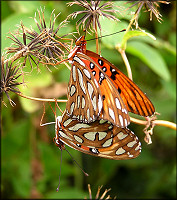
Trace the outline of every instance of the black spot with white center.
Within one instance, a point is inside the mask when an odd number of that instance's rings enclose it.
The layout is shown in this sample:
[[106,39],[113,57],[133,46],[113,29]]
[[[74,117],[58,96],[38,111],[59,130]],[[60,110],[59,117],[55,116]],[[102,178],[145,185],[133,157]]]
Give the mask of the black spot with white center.
[[106,69],[108,68],[104,67],[101,69],[105,72],[108,70]]
[[105,99],[105,95],[103,95],[102,98],[103,102]]
[[95,77],[96,74],[96,71],[92,71],[92,73]]
[[90,63],[90,69],[94,69],[95,68],[95,64],[91,62]]
[[117,78],[115,77],[118,73],[119,74],[115,69],[110,66],[111,75],[111,79],[114,80]]
[[103,66],[104,62],[100,59],[98,59],[98,62],[100,66]]
[[99,84],[102,84],[102,82],[105,78],[104,74],[100,71],[99,74]]
[[79,144],[75,144],[79,147],[81,147],[81,145]]
[[99,153],[98,149],[94,148],[89,148],[89,149],[92,153],[97,154]]

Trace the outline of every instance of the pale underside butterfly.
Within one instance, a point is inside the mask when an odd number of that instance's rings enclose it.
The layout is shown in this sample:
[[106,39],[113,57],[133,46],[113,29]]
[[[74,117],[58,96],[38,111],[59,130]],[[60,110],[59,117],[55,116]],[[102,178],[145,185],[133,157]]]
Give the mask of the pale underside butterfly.
[[87,123],[82,123],[78,122],[78,120],[70,118],[65,112],[62,117],[57,117],[56,122],[56,135],[54,139],[55,143],[60,149],[64,149],[65,144],[78,151],[95,156],[101,157],[109,159],[120,160],[136,158],[140,154],[141,150],[141,144],[138,139],[138,138],[132,131],[127,128],[122,128],[118,127],[107,121],[103,120],[96,120],[95,122]]

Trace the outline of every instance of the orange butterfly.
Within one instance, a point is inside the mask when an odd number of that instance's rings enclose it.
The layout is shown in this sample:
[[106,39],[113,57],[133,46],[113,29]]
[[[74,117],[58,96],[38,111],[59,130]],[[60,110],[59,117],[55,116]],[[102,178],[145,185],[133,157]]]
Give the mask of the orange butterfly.
[[112,64],[104,58],[97,54],[93,52],[86,50],[86,41],[84,36],[83,36],[76,40],[76,44],[74,48],[71,52],[68,57],[69,61],[72,65],[70,79],[68,89],[68,101],[66,107],[67,114],[74,119],[87,123],[93,122],[96,120],[104,119],[109,121],[115,125],[123,128],[128,126],[130,122],[130,118],[128,112],[131,112],[143,116],[150,116],[154,114],[155,110],[154,106],[145,94],[141,90],[137,85]]

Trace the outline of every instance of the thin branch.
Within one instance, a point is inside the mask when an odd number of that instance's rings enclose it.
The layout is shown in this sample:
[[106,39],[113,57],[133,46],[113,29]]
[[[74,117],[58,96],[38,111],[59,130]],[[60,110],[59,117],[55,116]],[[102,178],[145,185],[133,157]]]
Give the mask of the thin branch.
[[153,123],[156,125],[163,126],[176,130],[177,130],[177,126],[176,128],[177,125],[175,123],[163,120],[155,120]]
[[50,65],[55,66],[60,64],[65,61],[68,61],[68,57],[67,59],[64,59],[60,61],[55,63],[51,63],[50,61],[50,63],[46,63],[42,61],[40,61],[40,63],[46,65]]
[[64,65],[71,71],[71,67],[65,62],[64,61]]
[[95,31],[96,45],[96,52],[98,55],[99,51],[99,47],[98,36],[97,25],[95,20]]
[[[136,12],[135,14],[130,21],[130,22],[127,28],[126,27],[126,32],[128,32],[132,25],[134,21],[137,17],[138,16]],[[136,25],[136,29],[138,26],[139,25]],[[125,34],[126,34],[126,33],[125,32]]]
[[27,96],[20,93],[15,93],[18,95],[24,98],[37,101],[44,102],[67,102],[67,100],[65,99],[61,100],[63,99],[46,99],[33,97]]
[[[173,130],[177,130],[177,126],[176,128],[177,125],[175,123],[163,120],[155,120],[151,122],[156,126],[156,125],[161,126],[167,127],[173,129]],[[142,120],[130,117],[131,122],[141,125],[147,125],[147,121]]]
[[126,55],[125,50],[123,50],[120,48],[118,48],[118,50],[120,53],[125,64],[127,70],[128,76],[131,80],[133,80],[131,68],[128,60]]

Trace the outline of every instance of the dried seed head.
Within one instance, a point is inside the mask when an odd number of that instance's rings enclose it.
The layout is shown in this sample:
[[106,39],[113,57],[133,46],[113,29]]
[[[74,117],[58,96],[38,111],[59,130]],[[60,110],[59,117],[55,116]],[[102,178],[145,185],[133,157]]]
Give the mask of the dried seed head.
[[89,198],[90,199],[111,199],[110,195],[109,194],[106,198],[107,193],[112,189],[106,189],[102,195],[101,194],[101,198],[100,196],[99,198],[101,189],[103,186],[99,186],[97,192],[96,196],[95,197],[95,198],[92,197],[92,193],[91,189],[90,184],[88,184]]
[[97,31],[97,25],[100,30],[101,33],[101,25],[99,19],[100,16],[103,16],[109,19],[120,21],[113,15],[109,13],[115,13],[119,11],[117,10],[115,10],[113,6],[113,2],[111,2],[109,1],[101,5],[100,6],[101,0],[97,0],[95,1],[91,0],[90,3],[85,0],[76,0],[72,2],[67,3],[70,7],[71,6],[75,4],[84,8],[86,10],[81,11],[77,11],[69,15],[68,18],[73,17],[71,18],[76,18],[78,14],[84,14],[84,16],[79,19],[76,23],[77,30],[78,28],[79,30],[79,26],[82,25],[82,29],[86,31],[91,30],[92,32],[92,27],[95,32]]
[[[38,9],[39,20],[39,24],[36,18],[36,13],[34,19],[39,31],[39,33],[35,31],[24,26],[22,22],[17,33],[18,36],[22,36],[23,40],[23,42],[20,41],[16,36],[11,33],[12,37],[7,37],[9,38],[15,42],[14,46],[10,47],[7,48],[7,54],[11,53],[15,53],[14,54],[11,58],[12,61],[16,60],[22,57],[24,57],[24,61],[23,65],[25,65],[27,60],[29,60],[29,62],[32,69],[33,67],[32,62],[38,67],[40,61],[45,61],[43,62],[48,63],[53,62],[51,63],[57,62],[62,59],[65,55],[65,51],[67,51],[68,46],[66,42],[62,42],[64,41],[63,36],[61,37],[57,36],[58,31],[67,24],[66,20],[60,23],[58,27],[57,27],[55,31],[54,28],[55,22],[59,14],[55,17],[54,10],[52,11],[50,19],[50,24],[47,28],[44,16],[44,10],[43,12],[41,8],[41,14],[39,10]],[[54,19],[52,23],[52,17],[54,14]]]
[[[18,82],[17,79],[23,74],[19,72],[20,68],[18,64],[14,64],[16,65],[12,66],[13,63],[9,64],[8,62],[4,63],[4,57],[1,57],[1,89],[1,97],[3,93],[5,93],[11,105],[14,106],[15,104],[11,99],[9,95],[9,92],[20,93],[21,93],[19,89],[18,90],[17,86],[25,83],[22,82]],[[6,70],[5,68],[6,66]]]
[[133,0],[130,2],[130,1],[125,3],[130,3],[134,2],[136,2],[127,9],[129,9],[137,5],[138,5],[138,7],[136,11],[135,12],[134,22],[137,29],[138,25],[138,19],[141,9],[144,8],[146,12],[147,11],[150,12],[150,20],[152,20],[152,15],[155,14],[153,15],[157,18],[158,22],[160,22],[161,24],[162,18],[161,18],[162,16],[158,10],[159,4],[157,3],[161,3],[168,4],[171,2],[167,1],[162,1],[158,0],[156,1],[146,0],[142,1],[144,0],[138,1]]

